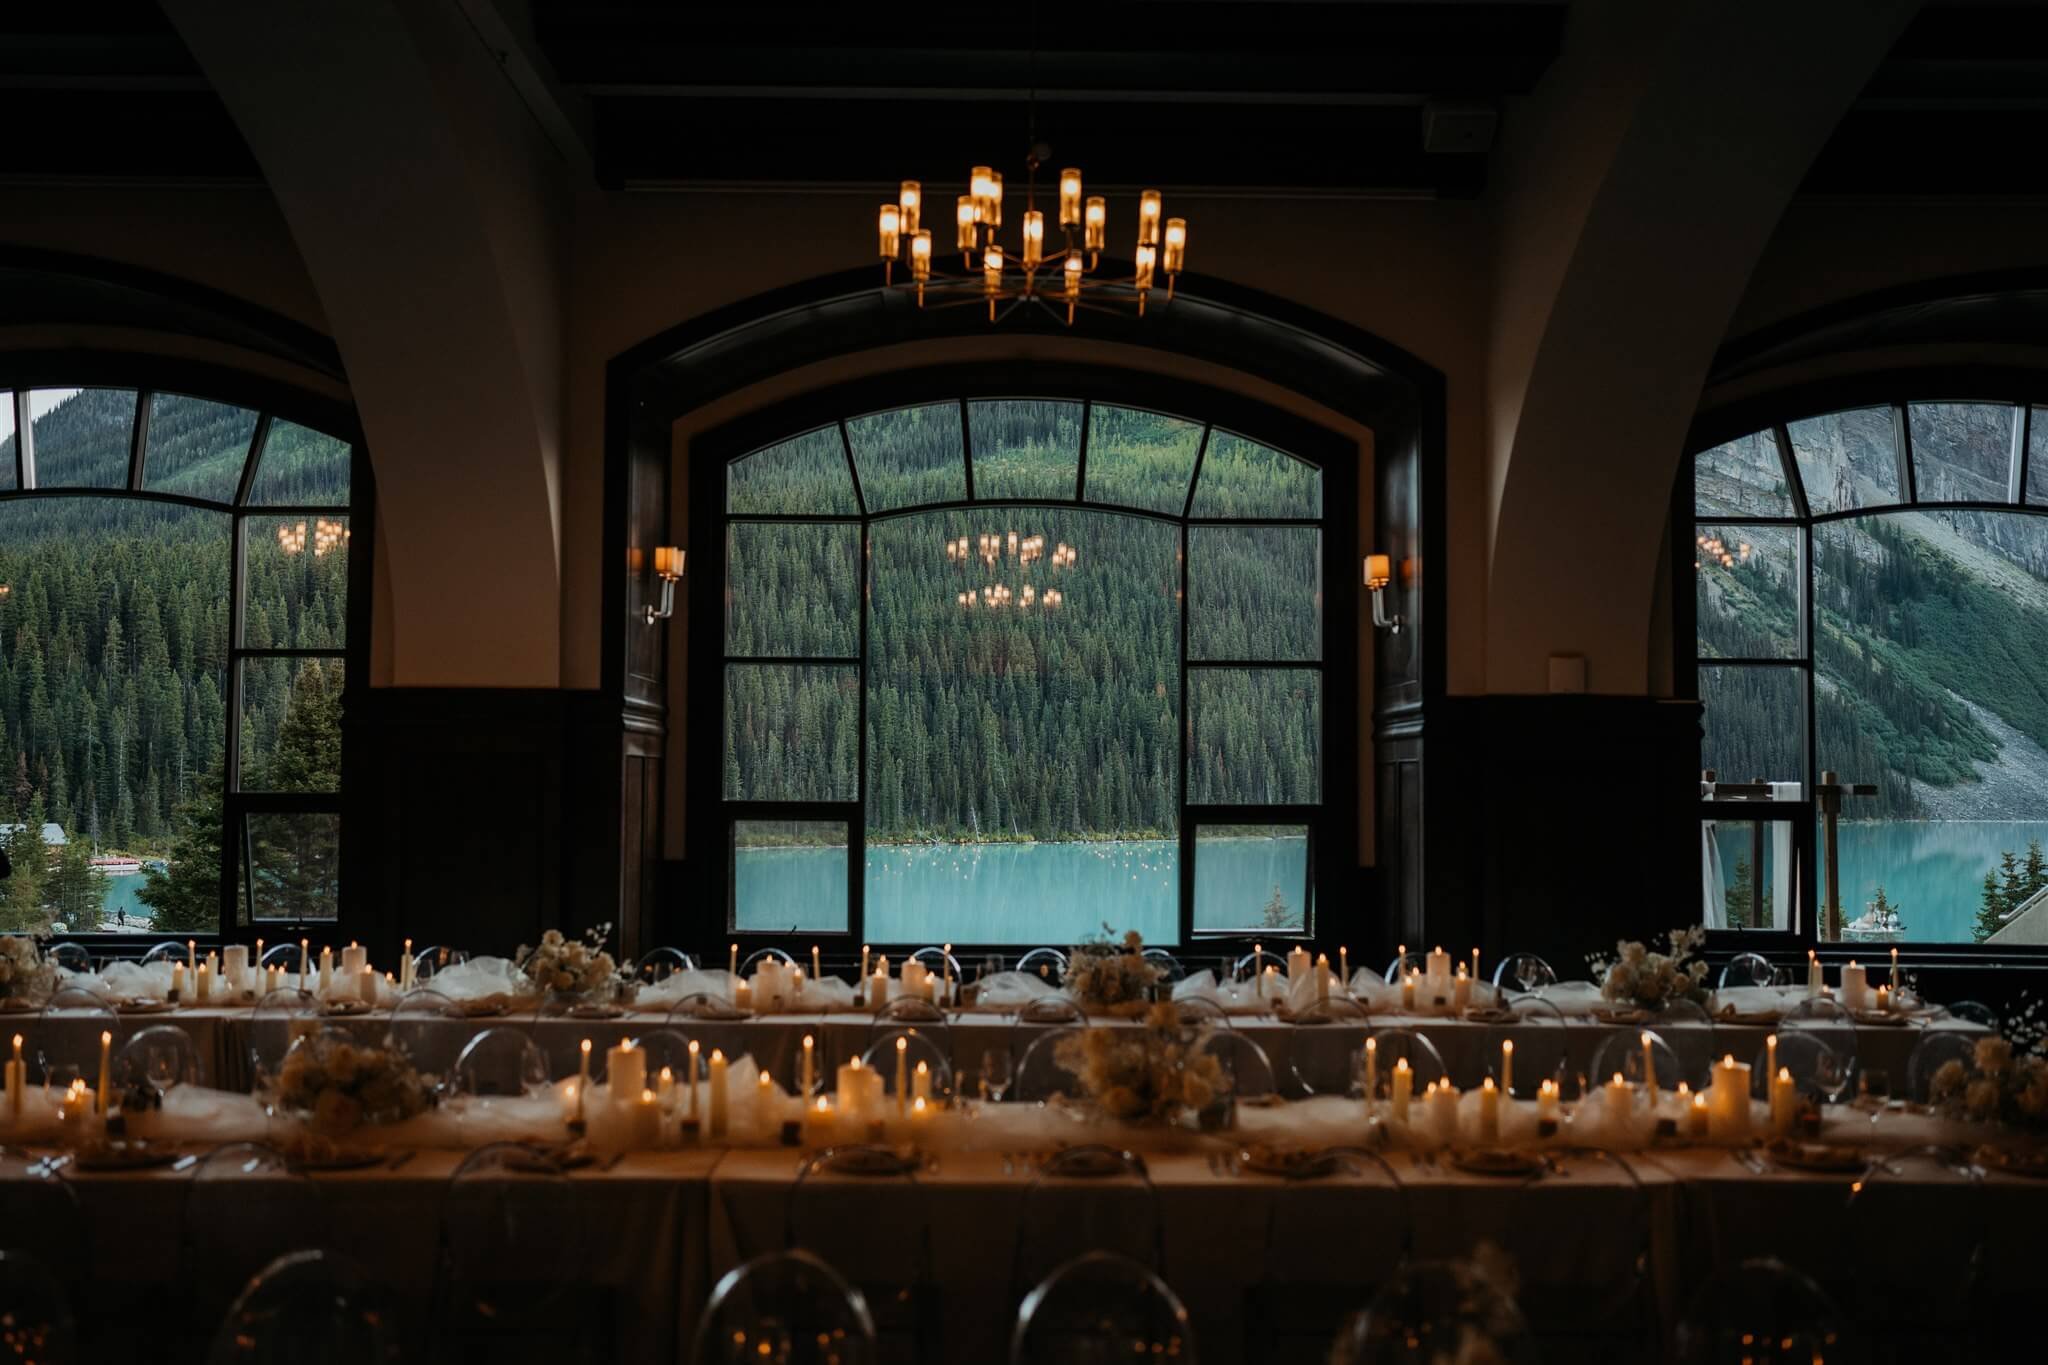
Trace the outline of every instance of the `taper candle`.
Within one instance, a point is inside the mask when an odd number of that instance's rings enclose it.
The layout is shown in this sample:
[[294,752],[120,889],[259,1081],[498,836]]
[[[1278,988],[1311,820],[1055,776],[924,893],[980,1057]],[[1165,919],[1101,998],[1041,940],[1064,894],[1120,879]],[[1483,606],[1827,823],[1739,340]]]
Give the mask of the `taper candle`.
[[807,1099],[815,1089],[815,1051],[813,1034],[805,1034],[802,1041],[801,1087],[800,1096]]
[[103,1031],[101,1037],[100,1063],[95,1105],[96,1112],[105,1114],[109,1095],[111,1058],[111,1032]]
[[709,1123],[709,1135],[713,1140],[726,1136],[728,1124],[727,1062],[722,1050],[714,1048],[710,1056],[709,1065],[710,1114]]
[[1513,1093],[1513,1064],[1514,1044],[1512,1040],[1503,1040],[1502,1047],[1500,1088],[1503,1093],[1511,1097]]
[[900,1117],[907,1108],[908,1100],[907,1075],[907,1037],[899,1035],[896,1040],[896,1055],[895,1086],[898,1112]]
[[698,1040],[692,1039],[687,1044],[687,1063],[689,1070],[689,1092],[687,1116],[694,1119],[698,1116],[698,1091],[700,1046]]

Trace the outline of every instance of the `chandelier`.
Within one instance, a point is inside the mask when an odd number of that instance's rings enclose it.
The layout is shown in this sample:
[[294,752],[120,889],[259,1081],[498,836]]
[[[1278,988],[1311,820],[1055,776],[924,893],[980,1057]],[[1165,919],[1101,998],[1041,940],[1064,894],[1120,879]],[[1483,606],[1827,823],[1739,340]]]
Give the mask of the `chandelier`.
[[[335,549],[346,545],[349,539],[349,530],[346,523],[318,517],[315,523],[313,535],[313,552],[316,557],[322,557]],[[281,551],[289,556],[302,553],[307,549],[308,529],[306,521],[299,521],[295,524],[285,523],[277,526],[277,537]]]
[[[937,270],[932,232],[924,226],[924,196],[920,181],[903,180],[896,202],[881,204],[878,216],[879,255],[884,264],[884,289],[913,290],[920,308],[932,297],[940,307],[985,302],[991,323],[1028,302],[1063,315],[1071,326],[1077,307],[1113,311],[1133,307],[1141,317],[1161,275],[1169,302],[1185,262],[1188,232],[1185,218],[1162,219],[1161,193],[1149,189],[1141,193],[1133,272],[1128,277],[1110,278],[1098,274],[1107,238],[1107,205],[1104,196],[1084,196],[1081,170],[1070,167],[1060,172],[1056,224],[1060,238],[1048,243],[1046,214],[1036,206],[1036,175],[1049,149],[1036,143],[1027,159],[1027,183],[1019,246],[1012,252],[997,240],[1003,224],[1004,177],[989,166],[972,167],[969,193],[956,198],[955,243],[963,264],[959,275]],[[907,260],[908,280],[896,279],[896,267]]]
[[[974,539],[964,535],[944,542],[944,550],[948,561],[966,569],[978,562],[988,571],[996,571],[1006,558],[1012,561],[1020,574],[1045,560],[1047,571],[1063,571],[1076,565],[1078,550],[1062,541],[1053,545],[1049,559],[1044,535],[1021,536],[1014,529],[1005,534],[985,533]],[[1023,582],[1015,591],[1001,581],[976,589],[971,587],[956,594],[956,602],[963,608],[1003,609],[1015,605],[1023,609],[1057,610],[1065,603],[1060,589]]]
[[1711,561],[1726,569],[1732,569],[1740,562],[1746,564],[1751,558],[1754,551],[1752,545],[1746,542],[1737,542],[1732,545],[1720,537],[1700,532],[1696,537],[1695,570],[1702,569],[1704,561]]

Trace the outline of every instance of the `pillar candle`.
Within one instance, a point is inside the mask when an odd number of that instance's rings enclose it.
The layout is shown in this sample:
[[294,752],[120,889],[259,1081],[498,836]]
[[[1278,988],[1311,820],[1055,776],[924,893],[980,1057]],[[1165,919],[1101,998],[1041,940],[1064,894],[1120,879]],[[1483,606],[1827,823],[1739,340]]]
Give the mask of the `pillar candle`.
[[1781,1068],[1772,1075],[1770,1087],[1770,1122],[1774,1134],[1783,1135],[1790,1132],[1798,1111],[1798,1098],[1796,1085],[1788,1068]]
[[1499,1139],[1499,1091],[1489,1077],[1483,1083],[1479,1093],[1478,1108],[1479,1140],[1488,1145],[1496,1144]]
[[342,952],[342,968],[344,973],[350,975],[359,974],[367,964],[367,949],[353,941]]
[[1853,960],[1842,968],[1840,993],[1843,1006],[1852,1011],[1869,1009],[1870,1002],[1866,971],[1861,965]]
[[815,1088],[815,1052],[813,1035],[805,1034],[802,1040],[802,1055],[800,1085],[800,1096],[806,1098],[810,1096]]
[[359,970],[357,977],[358,993],[363,1002],[373,1005],[377,1004],[378,996],[379,978],[373,967],[365,963]]
[[879,967],[867,981],[867,1006],[878,1009],[888,1002],[890,981],[887,971],[887,959],[885,955],[878,959]]
[[1879,1013],[1889,1012],[1892,1006],[1892,995],[1890,987],[1881,984],[1876,990],[1875,1007]]
[[932,1115],[934,1111],[931,1103],[926,1097],[918,1097],[913,1102],[910,1112],[911,1129],[914,1136],[928,1132]]
[[1329,997],[1329,967],[1326,954],[1319,954],[1316,959],[1314,969],[1316,981],[1316,998],[1318,1002],[1327,1001]]
[[1299,981],[1306,978],[1312,966],[1310,955],[1305,948],[1298,945],[1290,950],[1287,959],[1287,971],[1290,981]]
[[646,1054],[629,1039],[609,1049],[607,1055],[608,1086],[613,1101],[628,1101],[646,1086]]
[[1440,945],[1427,955],[1425,974],[1430,992],[1434,994],[1441,993],[1447,988],[1451,974],[1451,958]]
[[1412,969],[1404,973],[1401,984],[1401,1006],[1404,1010],[1413,1011],[1417,1003],[1417,981],[1415,973]]
[[1538,1120],[1555,1122],[1559,1117],[1560,1093],[1557,1082],[1552,1079],[1546,1079],[1540,1084],[1537,1100]]
[[839,1116],[849,1121],[861,1118],[865,1092],[864,1068],[860,1058],[856,1057],[837,1068],[836,1083]]
[[1750,1068],[1733,1060],[1732,1056],[1724,1056],[1724,1060],[1714,1068],[1713,1084],[1709,1092],[1709,1131],[1717,1140],[1740,1141],[1747,1139],[1750,1131]]
[[1693,1095],[1689,1111],[1688,1136],[1703,1139],[1709,1135],[1711,1123],[1711,1114],[1708,1093],[1703,1091]]
[[174,961],[172,965],[170,995],[171,1000],[179,1000],[183,997],[185,986],[185,965]]
[[210,997],[212,978],[211,971],[206,963],[200,963],[194,973],[194,993],[195,1003],[206,1003]]
[[830,1099],[820,1095],[813,1104],[804,1110],[803,1139],[807,1147],[822,1148],[832,1145],[836,1119]]
[[727,1061],[721,1049],[713,1049],[709,1063],[709,1083],[710,1099],[709,1136],[714,1140],[725,1137],[728,1125]]
[[1643,1054],[1644,1078],[1645,1089],[1654,1108],[1658,1084],[1655,1070],[1654,1049],[1655,1040],[1652,1033],[1646,1030],[1639,1035]]
[[630,1121],[626,1144],[635,1150],[651,1150],[661,1147],[661,1122],[662,1114],[657,1095],[651,1090],[643,1088],[635,1095],[629,1097],[627,1106],[630,1111]]
[[1377,1040],[1373,1038],[1367,1038],[1364,1049],[1365,1073],[1364,1091],[1368,1114],[1376,1100],[1378,1073]]
[[1455,1142],[1458,1135],[1458,1111],[1460,1092],[1447,1079],[1438,1084],[1430,1103],[1432,1125],[1439,1140],[1446,1144]]
[[1284,986],[1280,983],[1277,966],[1268,965],[1261,977],[1261,997],[1268,1000],[1276,998],[1284,994]]
[[1633,1092],[1620,1072],[1614,1072],[1609,1084],[1604,1088],[1608,1115],[1611,1122],[1620,1123],[1626,1122],[1632,1110]]
[[112,1034],[103,1030],[101,1037],[100,1061],[95,1112],[104,1114],[108,1096],[110,1092],[111,1050]]
[[1513,1061],[1514,1045],[1512,1040],[1503,1040],[1500,1074],[1500,1089],[1505,1095],[1513,1096]]
[[752,987],[746,981],[737,981],[733,987],[732,1002],[736,1009],[751,1010],[754,1005],[754,997]]
[[906,958],[901,969],[901,985],[903,994],[907,996],[920,996],[926,993],[926,970],[920,962],[914,958]]
[[899,1118],[907,1109],[909,1098],[907,1076],[907,1037],[899,1035],[896,1040],[895,1089]]
[[912,1096],[914,1104],[929,1104],[932,1100],[932,1075],[927,1062],[920,1059],[912,1075]]
[[699,1116],[699,1068],[700,1046],[697,1040],[691,1038],[687,1047],[687,1065],[689,1073],[689,1087],[687,1117],[694,1119]]
[[1461,961],[1458,965],[1452,989],[1452,1004],[1454,1009],[1462,1011],[1469,1007],[1471,995],[1471,979]]
[[323,999],[328,996],[332,982],[333,955],[331,946],[323,946],[319,959],[318,993]]
[[229,990],[238,994],[249,990],[248,969],[249,951],[247,945],[238,945],[227,946],[223,959],[222,980]]
[[1390,1105],[1392,1118],[1405,1124],[1409,1118],[1409,1109],[1412,1092],[1413,1072],[1406,1058],[1399,1058],[1396,1063],[1392,1075]]
[[1810,949],[1806,988],[1806,994],[1809,998],[1818,997],[1823,990],[1822,970],[1815,951]]
[[756,1088],[753,1121],[764,1134],[772,1133],[774,1125],[774,1091],[770,1075],[764,1070],[757,1073],[758,1077]]

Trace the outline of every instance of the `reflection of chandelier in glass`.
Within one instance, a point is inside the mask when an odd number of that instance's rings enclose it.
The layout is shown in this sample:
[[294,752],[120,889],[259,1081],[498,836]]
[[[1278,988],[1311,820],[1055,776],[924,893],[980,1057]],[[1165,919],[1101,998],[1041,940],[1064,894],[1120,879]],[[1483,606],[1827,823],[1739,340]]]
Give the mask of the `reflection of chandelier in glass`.
[[1696,533],[1696,546],[1695,569],[1700,570],[1707,561],[1713,561],[1723,568],[1732,569],[1740,562],[1747,564],[1755,549],[1749,542],[1737,542],[1732,546],[1719,537],[1702,533]]
[[[1003,222],[1003,177],[989,166],[972,167],[969,192],[956,200],[955,245],[962,258],[962,274],[948,275],[935,271],[933,234],[922,226],[923,194],[920,181],[902,181],[897,201],[879,206],[878,252],[885,265],[885,288],[912,289],[921,308],[930,292],[944,304],[986,302],[991,323],[999,320],[998,304],[1034,302],[1056,312],[1063,304],[1066,322],[1071,325],[1077,307],[1133,306],[1141,317],[1158,275],[1164,274],[1168,301],[1185,263],[1188,231],[1184,218],[1162,219],[1162,199],[1156,189],[1142,192],[1132,276],[1116,279],[1095,277],[1107,239],[1107,205],[1103,196],[1083,197],[1082,172],[1071,167],[1060,172],[1056,225],[1063,241],[1048,252],[1046,217],[1035,205],[1036,173],[1049,149],[1036,144],[1027,158],[1028,179],[1019,253],[1010,254],[995,238]],[[895,264],[907,258],[910,280],[895,280]]]
[[[965,535],[943,542],[947,560],[966,569],[978,562],[987,570],[996,571],[1006,558],[1013,561],[1020,574],[1043,561],[1047,569],[1064,571],[1076,565],[1078,549],[1060,541],[1053,546],[1048,560],[1045,536],[1041,535],[1020,536],[1015,530],[1004,533],[986,533],[974,538]],[[1014,591],[1005,584],[999,583],[956,593],[956,601],[964,608],[985,607],[993,610],[1013,606],[1054,610],[1063,605],[1064,595],[1058,588],[1040,588],[1027,582]]]
[[[347,544],[350,531],[344,522],[318,518],[314,523],[312,535],[312,548],[316,557],[324,556],[333,550]],[[307,549],[308,527],[306,522],[300,521],[294,524],[280,524],[277,529],[277,536],[281,552],[290,555],[301,554]]]

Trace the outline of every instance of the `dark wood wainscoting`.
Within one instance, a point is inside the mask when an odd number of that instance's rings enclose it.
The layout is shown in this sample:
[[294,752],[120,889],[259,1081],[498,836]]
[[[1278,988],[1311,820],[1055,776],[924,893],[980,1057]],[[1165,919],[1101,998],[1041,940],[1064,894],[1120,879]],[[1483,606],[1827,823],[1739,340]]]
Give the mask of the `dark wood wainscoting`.
[[1581,975],[1586,952],[1697,921],[1699,702],[1626,697],[1560,695],[1445,697],[1420,710],[1382,720],[1376,740],[1380,874],[1387,922],[1409,946],[1480,947],[1489,962],[1512,950],[1540,953],[1565,976]]
[[476,952],[508,953],[552,926],[572,935],[597,924],[612,923],[614,952],[638,954],[652,905],[659,840],[661,728],[621,711],[618,701],[594,690],[379,688],[354,693],[346,707],[350,771],[343,848],[343,893],[375,933],[372,945],[382,959],[404,939],[461,946]]

